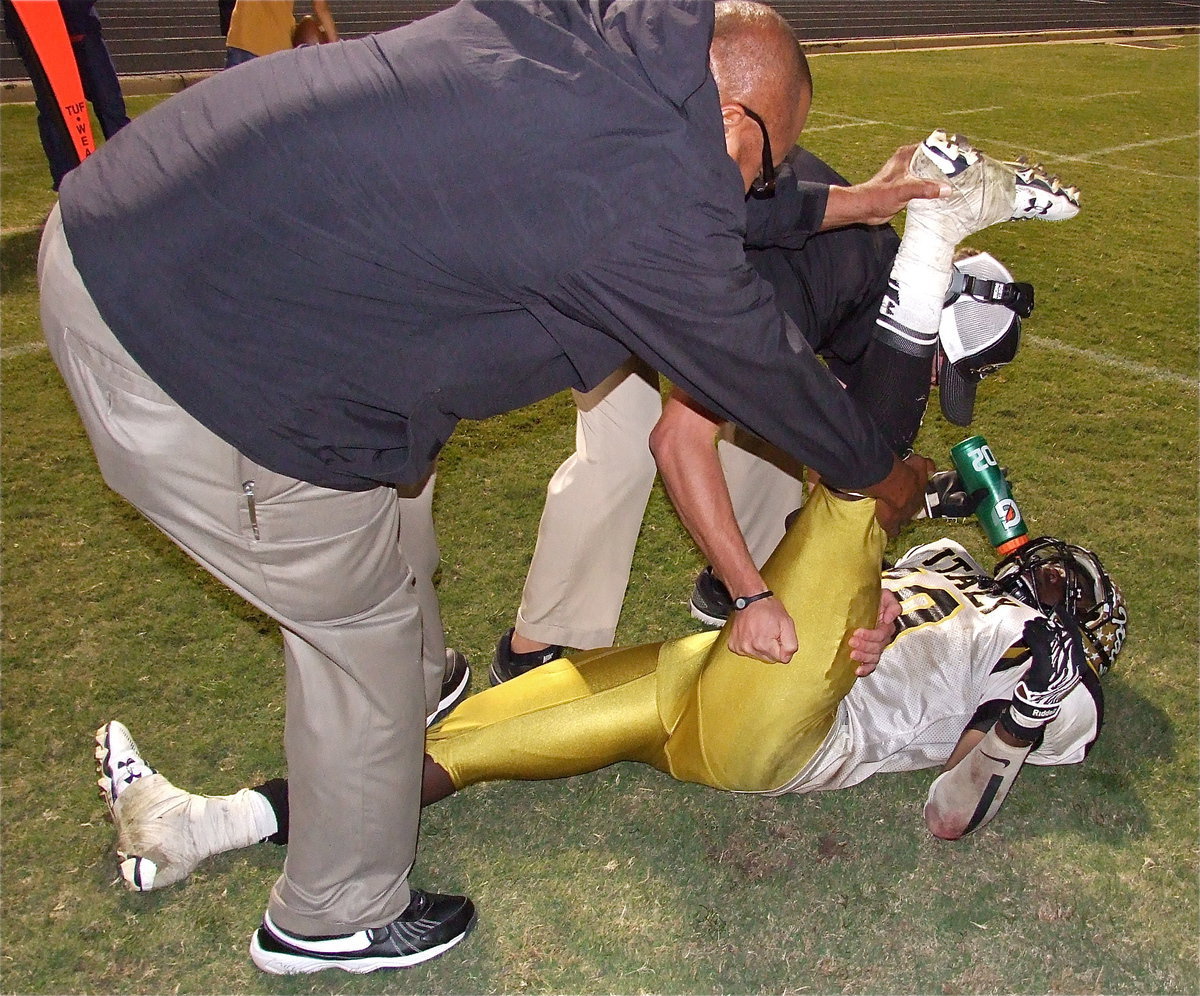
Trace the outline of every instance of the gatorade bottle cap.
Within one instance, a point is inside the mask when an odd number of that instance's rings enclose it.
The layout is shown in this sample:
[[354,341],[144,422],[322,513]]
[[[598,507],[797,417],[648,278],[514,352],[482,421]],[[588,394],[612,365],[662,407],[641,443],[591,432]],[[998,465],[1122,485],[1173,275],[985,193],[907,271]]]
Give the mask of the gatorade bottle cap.
[[996,553],[1000,558],[1004,558],[1030,541],[1028,534],[1015,537],[995,547]]

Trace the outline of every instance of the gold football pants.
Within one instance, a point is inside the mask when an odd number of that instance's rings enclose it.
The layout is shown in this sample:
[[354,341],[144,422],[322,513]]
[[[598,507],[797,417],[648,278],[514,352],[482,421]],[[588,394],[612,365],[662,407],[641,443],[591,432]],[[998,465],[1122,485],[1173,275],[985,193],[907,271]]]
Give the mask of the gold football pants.
[[842,501],[818,487],[764,568],[763,578],[796,621],[799,649],[789,664],[769,664],[734,654],[727,649],[727,628],[660,643],[595,651],[552,662],[470,698],[427,734],[427,750],[459,789],[482,780],[553,778],[587,772],[624,759],[650,764],[680,779],[731,790],[768,791],[788,783],[804,766],[830,730],[838,704],[853,684],[855,667],[846,640],[856,628],[874,626],[880,591],[880,565],[886,537],[874,519],[874,500]]

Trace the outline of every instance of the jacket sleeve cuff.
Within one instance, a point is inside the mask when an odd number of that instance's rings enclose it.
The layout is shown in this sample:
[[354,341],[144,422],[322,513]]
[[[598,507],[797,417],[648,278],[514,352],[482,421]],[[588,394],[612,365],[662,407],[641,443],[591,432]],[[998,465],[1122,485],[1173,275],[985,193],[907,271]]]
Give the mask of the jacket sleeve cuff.
[[748,248],[780,247],[794,249],[801,248],[809,237],[820,231],[825,215],[828,198],[829,186],[823,183],[799,180],[790,171],[777,181],[776,196],[760,200],[752,198],[747,201],[747,228],[745,243]]

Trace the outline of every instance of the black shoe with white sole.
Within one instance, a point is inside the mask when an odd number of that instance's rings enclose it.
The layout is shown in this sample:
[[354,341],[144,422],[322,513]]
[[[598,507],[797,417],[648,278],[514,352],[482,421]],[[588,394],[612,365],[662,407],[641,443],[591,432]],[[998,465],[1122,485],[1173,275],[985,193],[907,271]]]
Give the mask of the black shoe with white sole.
[[697,577],[689,605],[691,615],[699,621],[711,627],[722,627],[733,610],[733,601],[726,587],[715,575],[710,566],[704,568]]
[[251,938],[250,953],[254,964],[262,971],[277,975],[305,974],[334,968],[362,975],[377,970],[411,967],[438,956],[465,938],[475,924],[476,914],[473,903],[466,897],[428,893],[413,889],[409,906],[398,918],[383,926],[335,936],[295,936],[274,924],[268,913]]
[[541,650],[523,653],[516,653],[512,651],[511,643],[515,630],[511,628],[499,639],[495,652],[493,662],[489,671],[490,685],[495,686],[552,661],[559,659],[564,655],[565,649],[562,645],[551,645]]
[[469,694],[470,676],[471,672],[466,658],[461,652],[447,647],[445,652],[446,664],[438,705],[434,713],[427,717],[426,728],[430,727],[444,718]]

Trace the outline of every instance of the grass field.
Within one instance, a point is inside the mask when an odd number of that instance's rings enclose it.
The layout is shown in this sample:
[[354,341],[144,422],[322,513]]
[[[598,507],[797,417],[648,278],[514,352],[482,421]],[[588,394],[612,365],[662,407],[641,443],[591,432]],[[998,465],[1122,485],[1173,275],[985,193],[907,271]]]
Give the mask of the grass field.
[[[1,108],[3,391],[3,897],[0,990],[16,993],[523,993],[1198,993],[1197,950],[1197,50],[1195,38],[1136,45],[1087,44],[819,57],[807,144],[853,178],[868,176],[892,149],[938,125],[963,132],[992,154],[1031,153],[1084,191],[1082,214],[1068,225],[1002,225],[975,238],[1039,291],[1021,356],[981,389],[976,424],[1012,472],[1019,501],[1035,528],[1096,547],[1126,592],[1132,614],[1127,652],[1107,683],[1106,732],[1080,768],[1026,770],[1000,818],[976,837],[950,845],[929,838],[920,817],[930,772],[879,778],[846,792],[772,800],[713,792],[628,764],[565,782],[477,787],[425,813],[416,883],[472,895],[482,911],[477,932],[449,956],[405,973],[277,979],[257,974],[245,950],[283,856],[269,844],[211,861],[185,884],[140,897],[116,886],[111,829],[92,782],[91,731],[110,717],[129,723],[151,762],[185,787],[219,793],[283,769],[280,641],[269,622],[210,580],[104,487],[64,389],[38,338],[34,269],[40,225],[52,203],[30,106]],[[548,476],[573,445],[571,402],[562,396],[489,423],[464,425],[444,453],[437,507],[444,559],[440,584],[450,639],[476,662],[480,688],[494,641],[514,615]],[[683,606],[700,561],[657,490],[642,534],[620,640],[633,643],[682,633],[692,625]],[[930,413],[919,446],[945,467],[948,447],[964,435]],[[973,525],[953,533],[983,559],[987,545]],[[898,550],[940,532],[926,523],[900,536]]]

